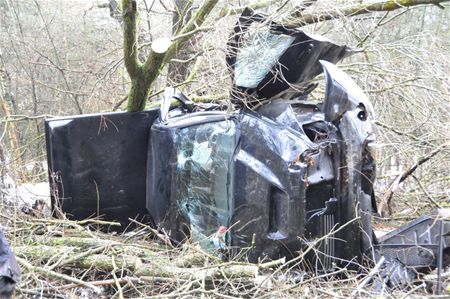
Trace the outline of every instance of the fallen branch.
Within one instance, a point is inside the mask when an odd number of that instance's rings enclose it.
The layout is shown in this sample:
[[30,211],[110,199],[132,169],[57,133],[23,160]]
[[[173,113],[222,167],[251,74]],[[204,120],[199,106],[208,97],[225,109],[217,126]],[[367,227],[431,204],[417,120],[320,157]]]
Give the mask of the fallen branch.
[[113,267],[113,271],[112,269],[111,273],[115,282],[115,285],[118,291],[118,293],[119,299],[124,299],[123,292],[121,285],[117,276],[116,273],[119,269],[116,265],[114,255],[113,257],[112,255],[111,260]]
[[258,267],[255,265],[232,265],[224,267],[220,266],[220,265],[205,269],[197,268],[183,268],[168,266],[168,267],[157,265],[145,266],[139,268],[134,274],[137,276],[150,276],[171,277],[175,277],[186,280],[198,279],[203,280],[222,279],[224,274],[227,277],[254,278],[258,271]]
[[51,277],[61,279],[89,288],[93,290],[98,294],[101,292],[99,288],[89,283],[73,277],[63,274],[55,272],[54,271],[32,265],[25,260],[17,257],[17,261],[23,266],[26,267],[29,272],[38,272],[42,274],[43,276],[47,277]]
[[[109,272],[114,270],[114,266],[111,260],[111,257],[105,254],[92,254],[88,256],[81,256],[77,253],[69,253],[67,257],[67,262],[62,264],[61,266],[69,267],[75,267],[81,269],[89,269],[93,267],[101,271]],[[14,248],[15,254],[19,257],[23,257],[32,260],[38,260],[42,262],[46,262],[51,258],[64,252],[64,253],[74,249],[73,247],[56,247],[41,245],[37,246],[19,246]],[[115,260],[117,267],[127,269],[130,271],[136,271],[143,264],[141,259],[135,256],[124,255],[120,255],[120,259]],[[41,268],[46,271],[52,271],[52,270],[45,268]]]
[[40,246],[46,246],[52,248],[58,248],[62,247],[71,248],[76,248],[79,250],[90,250],[93,248],[109,248],[114,247],[120,253],[128,255],[134,255],[143,258],[151,259],[159,256],[159,252],[163,250],[167,250],[167,247],[160,246],[154,243],[150,246],[136,244],[128,244],[113,240],[103,239],[75,237],[50,237],[52,238],[36,236],[29,240],[31,241],[29,246],[37,245]]
[[94,248],[90,249],[72,257],[60,261],[48,267],[47,268],[47,269],[52,270],[57,267],[61,267],[65,265],[71,264],[83,258],[96,254],[105,250],[107,246],[101,246],[103,247]]
[[70,247],[76,247],[80,249],[86,249],[93,248],[101,246],[106,246],[121,245],[121,243],[117,241],[101,239],[80,237],[50,237],[46,236],[42,237],[36,235],[33,239],[31,239],[32,243],[38,243],[39,245],[53,247],[61,246]]
[[[41,245],[36,246],[19,246],[14,248],[16,256],[26,258],[30,260],[38,260],[42,263],[62,253],[67,253],[66,262],[60,265],[67,267],[74,267],[80,269],[89,269],[93,268],[100,271],[107,272],[118,271],[119,269],[128,271],[138,277],[163,277],[170,278],[174,277],[185,280],[200,279],[210,280],[223,278],[224,274],[227,277],[254,278],[258,271],[258,266],[249,264],[239,264],[227,263],[200,268],[188,268],[172,266],[169,259],[166,257],[155,258],[145,263],[139,257],[126,255],[117,255],[113,260],[111,256],[105,254],[99,254],[83,255],[77,254],[73,247],[56,247]],[[57,273],[49,269],[42,267],[35,267],[42,273],[50,275]],[[275,262],[269,266],[275,265]],[[25,266],[31,266],[31,263]],[[71,281],[75,283],[79,282]]]
[[[104,280],[90,281],[89,284],[96,286],[107,286],[116,284],[117,282],[121,284],[126,284],[131,282],[136,283],[146,284],[150,282],[169,283],[180,282],[187,282],[185,281],[176,279],[159,277],[147,277],[143,276],[138,278],[136,277],[124,276],[126,277],[122,277],[115,279],[108,279]],[[54,290],[58,290],[71,289],[76,288],[83,287],[83,285],[75,283],[70,283],[72,284],[68,284],[46,288],[43,288],[27,290],[21,289],[21,291],[28,293],[35,294],[39,294],[43,292],[49,292]]]
[[75,221],[77,220],[56,219],[30,219],[35,222],[40,222],[48,224],[57,224],[78,225],[83,225],[92,224],[105,225],[119,227],[122,225],[118,222],[109,221],[105,221],[96,219],[87,219],[81,220]]
[[373,268],[364,279],[357,287],[352,293],[352,296],[354,296],[358,294],[360,294],[361,290],[372,280],[374,275],[377,274],[380,268],[384,262],[385,261],[385,257],[383,255]]

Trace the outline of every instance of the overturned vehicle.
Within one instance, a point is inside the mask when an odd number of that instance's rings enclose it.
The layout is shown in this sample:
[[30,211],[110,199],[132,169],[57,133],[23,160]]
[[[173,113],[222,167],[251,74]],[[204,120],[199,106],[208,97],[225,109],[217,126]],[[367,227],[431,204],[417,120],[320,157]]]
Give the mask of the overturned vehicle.
[[[355,52],[345,46],[339,46],[327,40],[275,24],[266,24],[262,17],[246,11],[241,17],[229,42],[228,65],[232,71],[233,83],[230,101],[235,108],[232,113],[218,105],[193,103],[177,90],[168,88],[162,100],[160,108],[136,113],[112,113],[53,119],[46,120],[47,147],[53,206],[75,219],[98,216],[128,224],[128,219],[146,214],[147,220],[177,243],[190,238],[206,249],[226,257],[243,257],[251,261],[295,256],[313,243],[315,249],[304,265],[313,269],[327,270],[336,266],[355,267],[366,257],[377,260],[381,255],[415,267],[430,267],[442,261],[442,252],[448,242],[443,236],[450,226],[440,223],[440,230],[432,216],[412,223],[385,237],[381,243],[376,240],[372,227],[372,213],[376,211],[373,183],[375,176],[374,142],[375,138],[374,112],[371,103],[352,79],[334,64]],[[325,95],[322,102],[309,101],[308,95],[318,86],[310,81],[322,72],[325,79]],[[418,258],[411,258],[407,251],[413,248]],[[171,106],[172,100],[177,100],[179,105]]]

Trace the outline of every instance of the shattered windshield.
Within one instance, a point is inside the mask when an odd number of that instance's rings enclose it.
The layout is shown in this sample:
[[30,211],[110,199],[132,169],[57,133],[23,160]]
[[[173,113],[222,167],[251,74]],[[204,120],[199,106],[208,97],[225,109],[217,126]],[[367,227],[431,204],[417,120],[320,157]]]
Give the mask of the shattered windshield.
[[174,191],[174,195],[180,208],[181,213],[189,220],[192,238],[194,242],[199,242],[207,248],[224,248],[227,242],[225,232],[228,227],[231,216],[232,169],[232,159],[236,144],[236,129],[233,121],[223,121],[219,122],[206,123],[181,129],[175,140],[175,144],[177,159],[177,170],[175,180],[177,187]]
[[243,48],[241,48],[237,54],[235,68],[235,82],[237,86],[248,88],[255,88],[271,70],[273,66],[278,60],[283,53],[287,50],[296,37],[280,34],[275,34],[267,31],[258,31],[250,34],[246,43]]

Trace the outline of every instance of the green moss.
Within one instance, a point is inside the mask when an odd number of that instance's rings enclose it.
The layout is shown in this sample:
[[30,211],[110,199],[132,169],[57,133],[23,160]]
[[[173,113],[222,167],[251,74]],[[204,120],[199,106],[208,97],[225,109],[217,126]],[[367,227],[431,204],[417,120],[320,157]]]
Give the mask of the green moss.
[[139,77],[141,78],[136,78],[132,79],[132,85],[129,94],[128,98],[127,111],[131,112],[144,110],[145,104],[145,99],[147,98],[149,90],[149,87],[145,80],[145,78]]

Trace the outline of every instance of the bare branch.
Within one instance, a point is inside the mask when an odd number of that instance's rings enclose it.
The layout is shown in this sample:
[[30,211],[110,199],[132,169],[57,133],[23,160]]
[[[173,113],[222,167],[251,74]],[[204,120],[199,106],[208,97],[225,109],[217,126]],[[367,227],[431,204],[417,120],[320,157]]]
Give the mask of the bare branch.
[[182,45],[196,32],[197,28],[201,26],[204,23],[205,19],[218,2],[218,0],[206,0],[202,6],[190,20],[180,31],[179,37],[175,40],[169,48],[165,58],[164,59],[163,63],[166,63],[172,59],[175,54]]
[[386,208],[389,216],[392,214],[391,200],[394,193],[400,184],[404,181],[411,175],[415,172],[418,167],[428,161],[436,155],[443,149],[449,146],[449,144],[445,144],[440,146],[426,155],[422,157],[404,172],[400,175],[393,181],[383,197],[379,209],[382,214],[386,214]]
[[384,11],[392,11],[397,9],[410,7],[425,4],[429,4],[440,5],[440,3],[449,2],[449,0],[387,0],[370,3],[366,3],[358,4],[338,9],[335,9],[313,13],[304,14],[297,11],[293,12],[290,17],[283,22],[286,26],[293,27],[298,27],[323,21],[336,19],[344,17],[350,17],[370,13]]
[[235,7],[227,6],[223,8],[222,9],[219,14],[219,18],[221,18],[230,15],[234,15],[239,14],[243,12],[245,8],[250,8],[254,10],[264,8],[274,4],[274,0],[263,0],[256,2],[246,5],[248,6],[243,6]]

